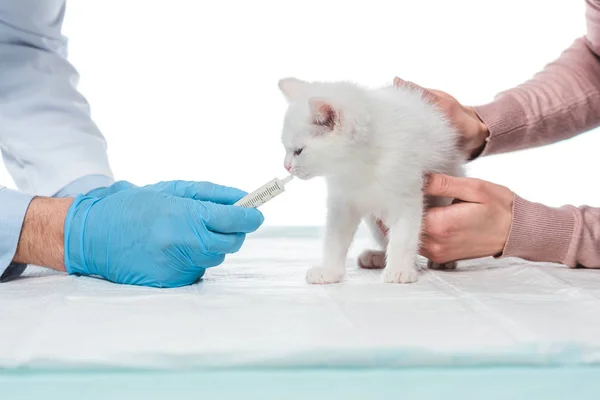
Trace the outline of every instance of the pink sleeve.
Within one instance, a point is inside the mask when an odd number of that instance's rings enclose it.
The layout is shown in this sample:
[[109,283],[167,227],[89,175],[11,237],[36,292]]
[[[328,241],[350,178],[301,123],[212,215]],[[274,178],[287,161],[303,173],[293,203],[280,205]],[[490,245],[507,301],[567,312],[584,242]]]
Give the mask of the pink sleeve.
[[[519,150],[549,144],[577,135],[600,125],[600,0],[586,0],[587,36],[579,39],[557,59],[531,80],[518,87],[502,93],[491,103],[475,108],[478,114],[488,127],[490,135],[481,156]],[[583,266],[591,268],[600,268],[600,208],[565,206],[557,209],[530,202],[515,195],[512,224],[502,257],[512,256],[534,261],[542,261],[562,263],[570,267]]]
[[474,108],[479,116],[486,124],[490,132],[488,142],[480,156],[519,150],[549,144],[577,135],[600,125],[600,38],[600,0],[586,0],[586,10],[587,32],[586,37],[579,39],[555,61],[551,63],[531,80],[517,87],[499,94],[492,103]]
[[600,268],[600,208],[566,206],[559,208],[552,208],[540,204],[529,202],[515,195],[513,210],[513,220],[509,235],[501,257],[517,257],[532,261],[539,261],[560,263],[572,267],[582,266],[590,268]]
[[560,58],[549,65],[531,80],[517,87],[499,94],[493,102],[475,108],[478,115],[486,124],[490,132],[488,142],[480,156],[502,153],[545,145],[569,138],[600,125],[600,62],[586,38],[580,38],[562,54]]

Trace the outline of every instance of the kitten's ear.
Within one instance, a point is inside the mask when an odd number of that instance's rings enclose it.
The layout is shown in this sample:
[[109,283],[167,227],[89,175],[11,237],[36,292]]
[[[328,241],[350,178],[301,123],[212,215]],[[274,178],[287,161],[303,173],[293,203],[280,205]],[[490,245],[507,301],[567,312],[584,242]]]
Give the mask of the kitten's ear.
[[335,127],[339,122],[339,114],[327,99],[319,98],[310,98],[309,101],[309,105],[311,110],[311,114],[313,119],[313,124],[324,127],[329,131],[333,131]]
[[279,81],[279,87],[282,92],[288,101],[290,101],[298,97],[307,90],[309,83],[295,78],[286,78]]

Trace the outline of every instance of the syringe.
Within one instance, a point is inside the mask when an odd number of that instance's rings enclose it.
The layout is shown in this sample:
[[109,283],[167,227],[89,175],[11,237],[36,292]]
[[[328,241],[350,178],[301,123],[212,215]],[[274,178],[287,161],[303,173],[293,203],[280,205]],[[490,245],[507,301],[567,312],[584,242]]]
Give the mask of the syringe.
[[285,191],[285,184],[289,183],[294,177],[291,175],[283,179],[276,178],[261,187],[253,192],[247,195],[233,205],[248,208],[257,208],[270,200]]

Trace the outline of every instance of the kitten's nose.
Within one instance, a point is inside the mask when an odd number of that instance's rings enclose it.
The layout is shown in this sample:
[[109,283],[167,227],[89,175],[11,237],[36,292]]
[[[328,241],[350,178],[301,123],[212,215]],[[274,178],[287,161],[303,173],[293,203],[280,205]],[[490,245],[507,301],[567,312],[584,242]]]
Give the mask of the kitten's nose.
[[284,164],[284,168],[289,172],[291,168],[291,164]]

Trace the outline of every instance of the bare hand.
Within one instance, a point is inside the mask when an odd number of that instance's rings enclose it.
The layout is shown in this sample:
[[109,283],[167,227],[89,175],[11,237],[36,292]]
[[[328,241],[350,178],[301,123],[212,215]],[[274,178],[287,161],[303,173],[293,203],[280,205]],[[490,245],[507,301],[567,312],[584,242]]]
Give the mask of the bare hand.
[[437,90],[423,88],[412,82],[402,80],[401,78],[396,77],[394,80],[394,86],[399,87],[405,86],[414,88],[422,92],[425,98],[440,108],[449,121],[458,131],[461,135],[461,146],[467,157],[472,159],[479,155],[483,149],[486,139],[489,135],[489,131],[486,125],[478,116],[473,108],[461,105],[455,98],[444,92]]
[[422,255],[437,263],[441,263],[499,255],[503,250],[511,227],[514,193],[505,187],[481,180],[470,178],[459,178],[437,174],[431,175],[425,189],[426,195],[459,199],[453,204],[448,206],[431,208],[424,217],[421,250]]

